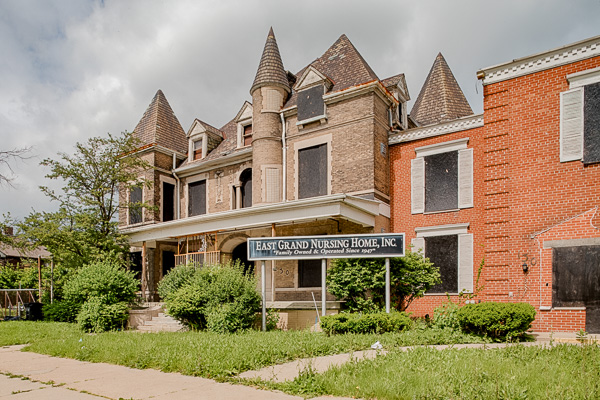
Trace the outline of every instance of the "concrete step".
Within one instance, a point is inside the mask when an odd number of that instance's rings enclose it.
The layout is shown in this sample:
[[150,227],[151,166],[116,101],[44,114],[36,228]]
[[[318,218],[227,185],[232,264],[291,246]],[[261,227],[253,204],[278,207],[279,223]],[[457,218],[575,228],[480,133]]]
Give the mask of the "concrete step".
[[142,325],[144,326],[139,326],[138,325],[137,330],[141,332],[176,332],[186,329],[182,326],[166,325],[158,325],[152,326]]

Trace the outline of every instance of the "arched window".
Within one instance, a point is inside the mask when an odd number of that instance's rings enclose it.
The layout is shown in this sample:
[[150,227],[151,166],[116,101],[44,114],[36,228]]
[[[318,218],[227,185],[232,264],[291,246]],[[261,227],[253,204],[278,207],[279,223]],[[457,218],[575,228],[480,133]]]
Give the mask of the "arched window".
[[252,169],[247,169],[242,172],[240,176],[241,198],[241,208],[252,207]]

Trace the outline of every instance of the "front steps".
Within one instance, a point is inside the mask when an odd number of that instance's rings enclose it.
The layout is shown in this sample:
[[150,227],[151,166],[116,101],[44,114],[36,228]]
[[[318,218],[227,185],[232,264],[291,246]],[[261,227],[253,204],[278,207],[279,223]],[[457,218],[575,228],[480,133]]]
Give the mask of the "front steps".
[[163,312],[159,312],[157,316],[152,316],[150,320],[145,320],[142,325],[137,326],[137,331],[148,332],[175,332],[185,330],[185,326],[178,321]]

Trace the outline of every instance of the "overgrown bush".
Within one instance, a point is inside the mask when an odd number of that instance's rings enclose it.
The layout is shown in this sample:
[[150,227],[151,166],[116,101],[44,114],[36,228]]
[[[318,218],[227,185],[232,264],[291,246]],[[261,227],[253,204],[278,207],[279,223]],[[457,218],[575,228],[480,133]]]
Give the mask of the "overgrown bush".
[[457,313],[458,318],[461,328],[466,332],[489,337],[498,340],[502,340],[506,338],[511,338],[524,334],[531,326],[531,324],[535,318],[536,312],[533,306],[527,303],[511,303],[486,302],[477,304],[468,304],[459,309]]
[[80,310],[82,305],[80,304],[65,300],[59,301],[51,303],[44,304],[42,311],[43,311],[44,320],[48,321],[61,322],[76,322],[78,314]]
[[439,329],[445,329],[460,330],[460,324],[458,318],[458,313],[459,307],[456,303],[448,302],[434,309],[434,314],[432,327]]
[[136,296],[135,294],[138,289],[139,281],[135,279],[134,272],[125,270],[122,266],[113,261],[105,261],[91,264],[80,269],[64,286],[64,299],[78,304],[82,304],[91,299],[102,297],[106,304],[113,304],[121,302],[131,302],[135,300]]
[[164,302],[170,296],[183,286],[189,284],[195,274],[197,267],[193,264],[188,264],[186,265],[181,265],[171,269],[158,284],[158,294]]
[[9,265],[0,265],[0,289],[12,289],[27,288],[31,289],[38,288],[38,269],[30,266],[25,267]]
[[391,313],[379,312],[377,313],[368,313],[364,314],[358,313],[342,313],[334,315],[321,317],[321,329],[328,335],[336,334],[353,333],[361,334],[372,333],[398,332],[407,329],[412,325],[412,321],[406,313],[402,312],[393,312]]
[[257,282],[254,276],[245,275],[241,266],[237,263],[233,264],[204,266],[195,270],[194,274],[188,283],[183,285],[173,293],[168,295],[166,299],[166,307],[170,315],[194,329],[206,329],[217,332],[234,332],[251,327],[255,313],[259,311],[261,298],[256,288]]
[[87,332],[93,332],[97,333],[125,328],[124,327],[128,317],[128,304],[124,302],[119,302],[111,304],[106,303],[106,298],[93,298],[84,303],[77,317],[77,321],[81,329]]
[[[385,261],[381,259],[338,259],[334,260],[327,274],[327,284],[329,291],[339,299],[344,299],[347,310],[355,312],[375,312],[383,309],[385,301]],[[429,289],[440,281],[439,269],[419,252],[413,252],[409,250],[404,257],[390,259],[390,277],[392,306],[399,311],[404,311],[414,299],[422,296]]]

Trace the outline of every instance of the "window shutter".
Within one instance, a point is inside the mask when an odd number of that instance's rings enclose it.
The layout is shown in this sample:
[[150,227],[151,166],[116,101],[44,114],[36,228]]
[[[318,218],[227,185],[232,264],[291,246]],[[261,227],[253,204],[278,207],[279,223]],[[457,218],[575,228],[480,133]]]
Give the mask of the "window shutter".
[[461,208],[473,207],[473,148],[458,151],[458,207]]
[[417,157],[411,161],[411,208],[412,214],[423,213],[425,206],[425,163],[423,157]]
[[465,292],[472,293],[473,291],[473,234],[462,234],[458,236],[458,276],[459,292],[464,290]]
[[561,93],[560,101],[560,161],[563,162],[577,160],[581,160],[583,156],[583,90],[581,87]]
[[422,237],[416,237],[411,240],[412,247],[412,251],[415,252],[421,251],[421,255],[422,253],[424,256],[425,239]]

